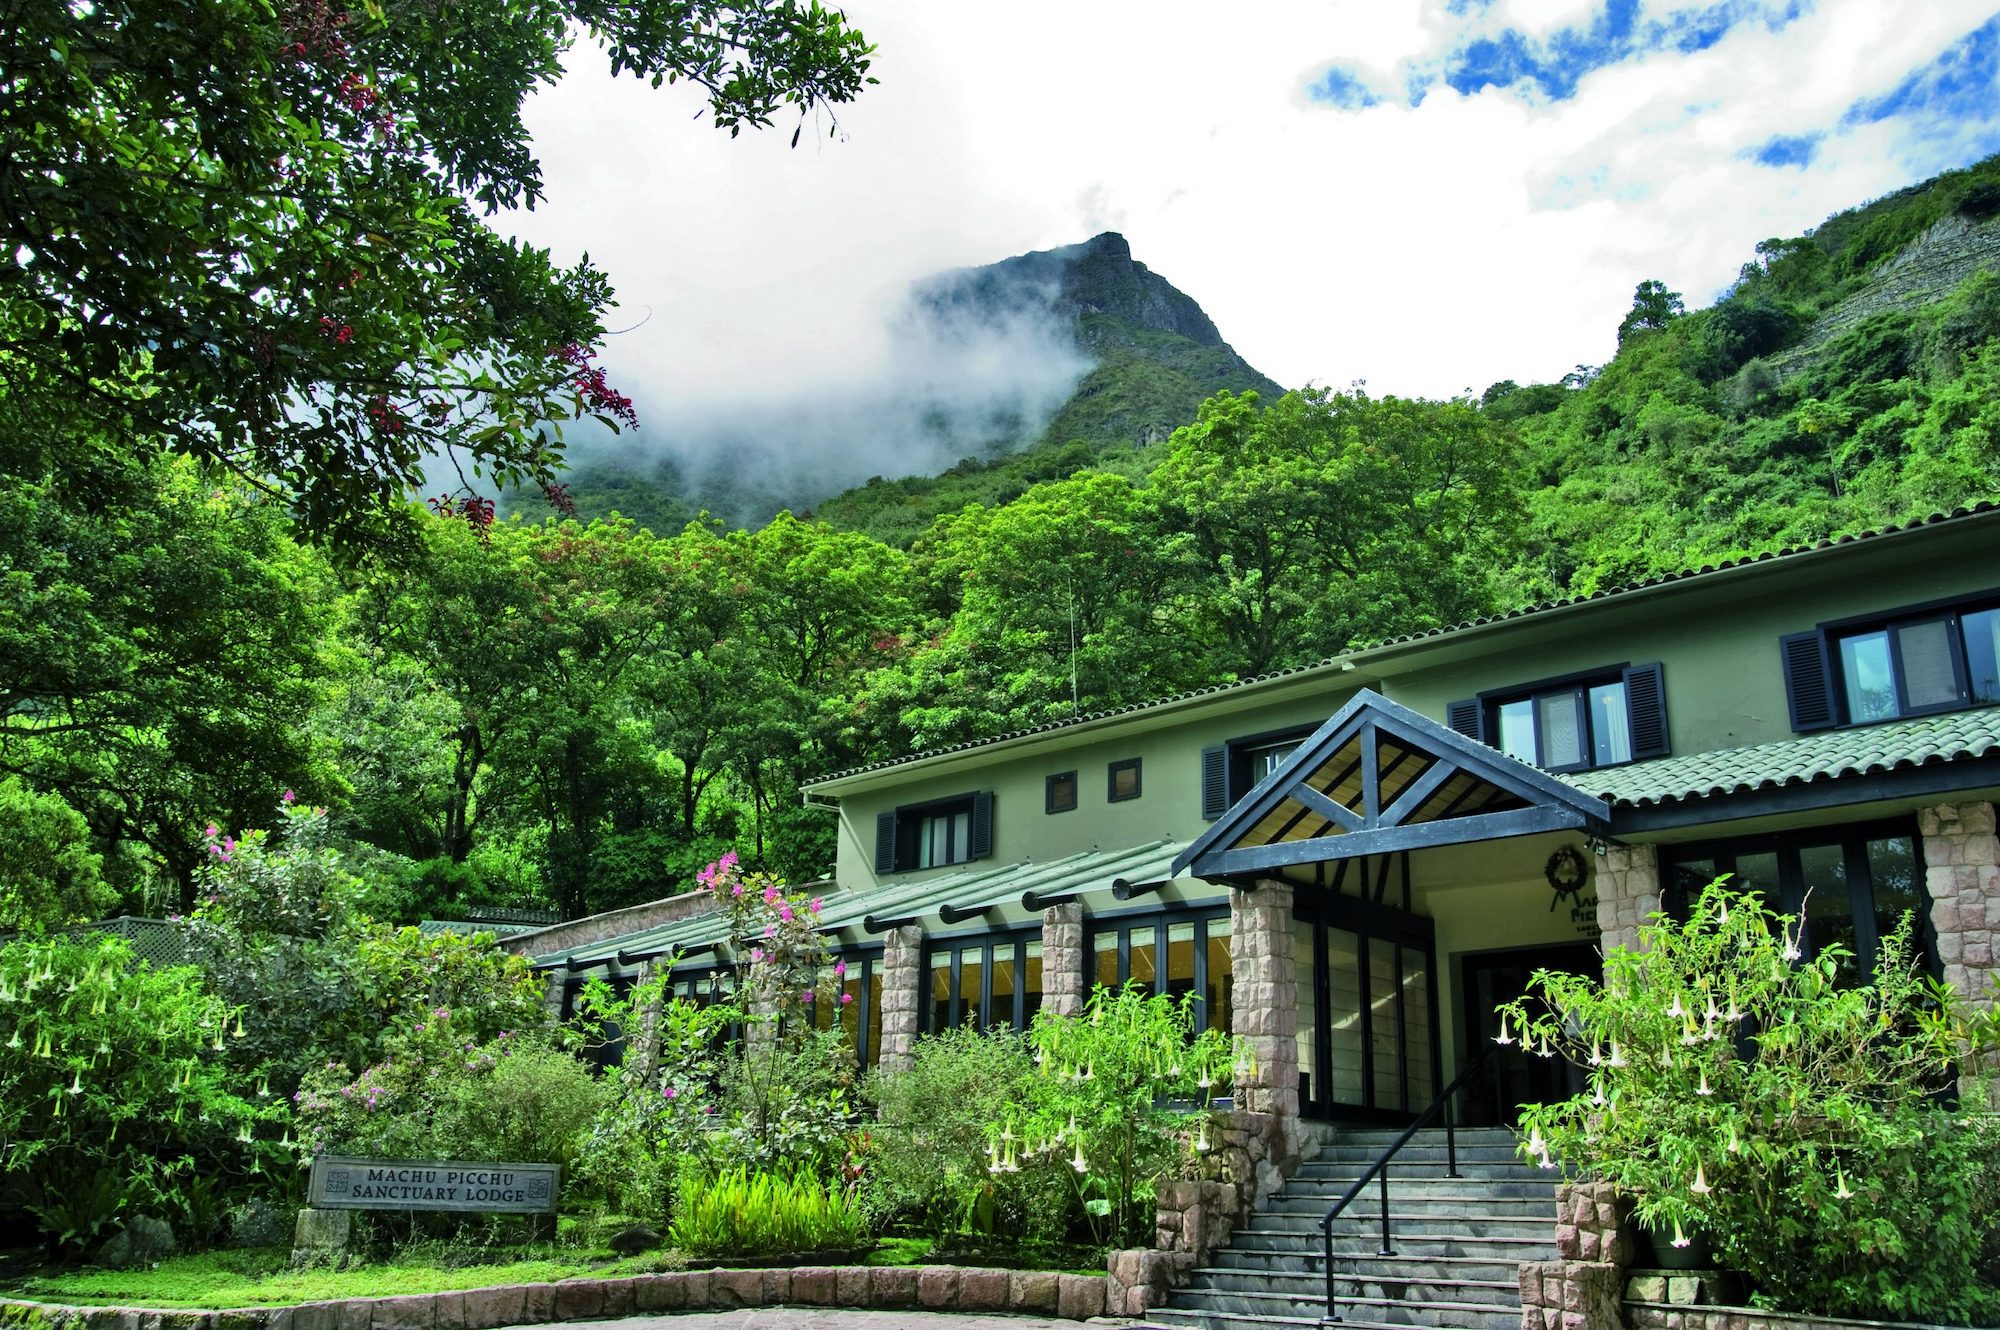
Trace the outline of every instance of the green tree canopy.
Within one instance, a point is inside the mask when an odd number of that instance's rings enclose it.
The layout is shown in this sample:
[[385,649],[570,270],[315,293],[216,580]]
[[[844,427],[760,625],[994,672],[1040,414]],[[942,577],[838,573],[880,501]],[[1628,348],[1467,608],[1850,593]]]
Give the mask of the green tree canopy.
[[585,415],[630,420],[631,406],[590,362],[611,288],[586,259],[570,269],[494,231],[476,212],[536,202],[543,185],[519,111],[527,94],[558,79],[564,50],[580,35],[607,53],[613,71],[697,84],[713,124],[734,134],[796,106],[802,115],[853,98],[867,80],[870,49],[839,13],[810,0],[467,0],[447,6],[400,0],[204,0],[116,0],[101,4],[25,6],[12,13],[0,51],[0,392],[42,394],[48,415],[82,410],[103,434],[150,440],[223,466],[289,500],[309,530],[349,539],[392,511],[439,455],[499,478],[548,480],[561,449],[559,422]]

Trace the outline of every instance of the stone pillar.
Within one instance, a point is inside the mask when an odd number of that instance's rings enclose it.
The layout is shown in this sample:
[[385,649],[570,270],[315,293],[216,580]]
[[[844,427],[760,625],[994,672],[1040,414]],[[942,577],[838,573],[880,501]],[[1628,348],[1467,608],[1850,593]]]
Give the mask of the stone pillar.
[[1637,948],[1639,928],[1662,907],[1657,852],[1653,845],[1613,845],[1605,850],[1596,867],[1597,915],[1602,948],[1607,951],[1614,947]]
[[1292,928],[1293,890],[1286,882],[1262,879],[1253,891],[1233,890],[1231,900],[1231,948],[1236,982],[1231,1032],[1243,1038],[1254,1065],[1237,1069],[1236,1085],[1237,1105],[1247,1111],[1277,1115],[1295,1133],[1298,1113],[1297,990]]
[[923,930],[915,924],[891,929],[885,936],[883,959],[882,1032],[879,1065],[883,1071],[907,1071],[914,1063],[913,1046],[918,1033],[923,995]]
[[1979,802],[1940,805],[1921,810],[1919,816],[1931,921],[1945,978],[1965,1001],[1980,1007],[1988,1005],[1989,978],[1996,968],[1994,925],[2000,924],[2000,838],[1996,838],[1995,805]]
[[1623,1204],[1608,1183],[1564,1183],[1556,1188],[1557,1219],[1556,1236],[1560,1260],[1520,1263],[1519,1274],[1523,1330],[1623,1330],[1623,1274],[1631,1253]]
[[544,1002],[551,1021],[560,1021],[568,977],[568,970],[558,968],[547,972]]
[[1072,900],[1045,908],[1042,912],[1043,980],[1043,1007],[1056,1015],[1074,1016],[1082,1011],[1088,990],[1082,903]]

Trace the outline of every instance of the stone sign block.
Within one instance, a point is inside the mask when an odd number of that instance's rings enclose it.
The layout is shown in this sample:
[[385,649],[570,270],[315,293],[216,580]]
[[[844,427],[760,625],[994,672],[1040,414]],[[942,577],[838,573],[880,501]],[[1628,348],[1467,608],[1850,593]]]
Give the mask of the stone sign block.
[[557,1208],[560,1165],[544,1163],[488,1163],[453,1161],[414,1161],[318,1156],[312,1161],[307,1204],[319,1209],[380,1209],[533,1214],[554,1212]]

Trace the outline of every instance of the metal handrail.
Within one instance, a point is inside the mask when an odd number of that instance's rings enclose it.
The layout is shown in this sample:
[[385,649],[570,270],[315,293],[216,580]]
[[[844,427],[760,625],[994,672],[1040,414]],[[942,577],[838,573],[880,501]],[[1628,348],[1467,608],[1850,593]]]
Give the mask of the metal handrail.
[[1388,1196],[1388,1165],[1393,1157],[1440,1112],[1444,1112],[1447,1150],[1446,1178],[1460,1178],[1456,1163],[1455,1128],[1449,1109],[1449,1101],[1464,1085],[1473,1072],[1482,1066],[1494,1050],[1489,1046],[1483,1048],[1434,1099],[1431,1103],[1329,1209],[1321,1221],[1326,1292],[1326,1313],[1322,1323],[1338,1323],[1332,1236],[1332,1223],[1372,1180],[1378,1182],[1381,1213],[1382,1244],[1377,1256],[1393,1256]]

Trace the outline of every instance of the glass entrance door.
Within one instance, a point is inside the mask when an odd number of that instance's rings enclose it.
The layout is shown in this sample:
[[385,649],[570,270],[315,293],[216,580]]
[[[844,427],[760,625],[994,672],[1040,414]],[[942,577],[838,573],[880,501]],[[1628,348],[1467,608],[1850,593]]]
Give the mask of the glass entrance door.
[[1363,920],[1349,917],[1336,924],[1314,917],[1301,918],[1302,930],[1310,939],[1314,985],[1314,1021],[1310,1039],[1301,1041],[1301,1098],[1303,1110],[1316,1117],[1351,1120],[1408,1120],[1429,1105],[1439,1084],[1437,1003],[1434,949],[1429,919],[1384,909]]
[[1594,976],[1601,973],[1601,963],[1594,946],[1577,944],[1466,957],[1462,963],[1468,1060],[1489,1049],[1492,1053],[1456,1099],[1466,1126],[1514,1126],[1522,1106],[1566,1099],[1581,1086],[1575,1070],[1562,1057],[1542,1057],[1528,1052],[1521,1044],[1496,1045],[1499,1026],[1495,1008],[1523,996],[1533,973],[1540,968]]

